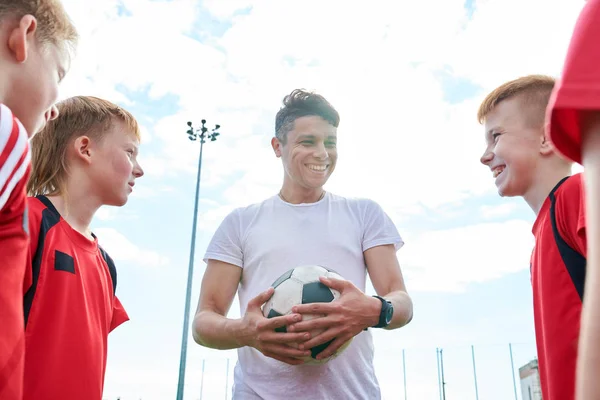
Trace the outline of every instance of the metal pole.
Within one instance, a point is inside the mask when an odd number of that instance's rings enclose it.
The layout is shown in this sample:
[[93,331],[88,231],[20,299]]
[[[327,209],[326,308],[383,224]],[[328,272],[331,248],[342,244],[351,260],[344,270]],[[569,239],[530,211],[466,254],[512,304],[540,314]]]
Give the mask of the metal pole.
[[403,349],[402,352],[403,373],[404,391],[404,400],[407,400],[407,383],[406,372],[405,353],[405,349]]
[[225,400],[229,399],[228,398],[228,383],[229,367],[229,363],[230,361],[228,357],[227,360],[227,364],[226,369],[227,367],[226,373],[226,377],[225,394]]
[[181,349],[179,373],[179,380],[176,400],[183,400],[183,393],[184,387],[187,352],[187,344],[189,325],[189,320],[191,293],[193,276],[194,256],[195,251],[196,231],[199,196],[201,171],[203,148],[204,141],[202,137],[200,147],[200,152],[198,162],[196,189],[191,241],[186,292],[184,318]]
[[203,394],[203,383],[204,379],[205,365],[205,359],[203,359],[202,364],[201,382],[200,396],[200,400],[202,400]]
[[514,366],[512,349],[512,345],[513,344],[509,343],[509,348],[511,364],[512,374],[513,381],[514,395],[515,400],[518,400],[517,393],[517,387],[516,383]]
[[443,362],[443,349],[440,349],[440,368],[441,372],[442,388],[442,399],[445,400],[446,400],[445,387],[444,371]]
[[476,367],[475,358],[474,347],[473,345],[471,346],[472,352],[472,358],[473,368],[474,380],[475,394],[476,400],[479,400],[478,393],[478,389],[476,371]]
[[441,383],[440,364],[440,352],[439,348],[436,347],[436,362],[437,366],[438,384],[438,390],[440,398],[440,400],[442,400],[442,388]]

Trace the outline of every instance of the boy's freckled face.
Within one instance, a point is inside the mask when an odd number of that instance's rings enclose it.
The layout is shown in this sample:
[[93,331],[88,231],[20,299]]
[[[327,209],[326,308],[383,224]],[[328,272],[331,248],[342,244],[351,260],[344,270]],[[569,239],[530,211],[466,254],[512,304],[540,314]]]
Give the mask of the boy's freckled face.
[[115,121],[110,129],[106,133],[96,151],[92,166],[92,175],[98,190],[98,196],[102,198],[105,205],[121,206],[125,204],[135,184],[135,180],[145,174],[137,161],[139,142],[133,134],[128,132],[126,125],[120,121]]
[[508,197],[525,195],[532,186],[536,168],[540,155],[540,147],[543,131],[539,129],[528,127],[526,111],[531,109],[522,106],[519,97],[501,101],[486,117],[484,127],[485,131],[486,149],[481,159],[482,163],[490,168],[492,176],[498,189],[499,195]]

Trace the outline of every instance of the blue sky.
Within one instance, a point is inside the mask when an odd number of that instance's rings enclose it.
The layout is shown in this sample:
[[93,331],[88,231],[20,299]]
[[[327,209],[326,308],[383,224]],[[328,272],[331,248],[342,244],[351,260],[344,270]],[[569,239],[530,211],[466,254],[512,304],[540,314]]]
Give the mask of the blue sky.
[[[255,0],[217,1],[102,0],[90,3],[68,0],[63,1],[82,34],[81,46],[62,89],[62,97],[80,94],[101,96],[127,107],[144,126],[140,161],[146,172],[125,207],[101,209],[93,227],[120,270],[118,293],[132,319],[110,335],[105,399],[172,399],[176,392],[189,252],[198,146],[185,137],[188,119],[199,125],[202,118],[222,126],[219,141],[205,145],[191,309],[195,309],[204,267],[202,255],[216,227],[228,211],[277,193],[283,172],[269,146],[275,115],[283,96],[299,86],[324,94],[340,110],[339,163],[326,189],[342,195],[369,197],[379,202],[394,221],[407,244],[397,253],[415,306],[415,319],[408,327],[391,332],[375,332],[376,366],[384,398],[403,398],[402,349],[406,356],[408,398],[439,399],[435,348],[443,348],[447,398],[475,399],[470,345],[475,346],[479,396],[489,400],[513,397],[513,381],[508,344],[512,342],[515,371],[535,356],[528,262],[533,240],[530,229],[534,215],[521,200],[498,198],[490,172],[478,163],[484,141],[475,118],[478,103],[486,93],[506,80],[530,73],[558,74],[574,22],[583,1],[550,4],[541,0],[442,0],[398,4],[394,1],[354,2],[275,2]],[[203,399],[229,396],[236,353],[199,348],[190,338],[186,384],[186,399],[200,399],[202,363],[204,359]],[[229,385],[225,391],[227,358],[230,362]],[[237,298],[229,316],[239,316]],[[537,16],[541,6],[547,13],[543,20]]]

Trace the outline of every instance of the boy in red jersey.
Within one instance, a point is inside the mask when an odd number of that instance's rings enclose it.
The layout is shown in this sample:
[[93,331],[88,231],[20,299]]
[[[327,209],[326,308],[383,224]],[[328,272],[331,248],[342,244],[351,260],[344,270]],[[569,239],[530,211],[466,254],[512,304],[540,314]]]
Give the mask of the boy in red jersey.
[[587,272],[585,287],[585,297],[582,316],[577,368],[576,399],[581,400],[593,400],[600,399],[600,381],[598,377],[600,373],[600,47],[598,43],[600,36],[600,0],[590,0],[585,4],[576,24],[561,77],[553,93],[547,112],[548,132],[551,139],[559,151],[572,160],[583,164],[585,168],[585,178],[587,197],[588,225],[589,268]]
[[28,183],[29,201],[29,226],[31,238],[31,266],[26,270],[24,304],[26,348],[24,400],[102,400],[107,351],[107,338],[110,331],[129,319],[115,293],[117,281],[115,265],[110,257],[98,244],[97,237],[90,231],[90,224],[97,210],[104,205],[123,206],[132,192],[135,180],[144,174],[137,160],[139,140],[139,127],[134,117],[127,111],[105,100],[84,96],[67,99],[58,104],[59,116],[32,139],[32,173]]
[[70,47],[75,45],[77,33],[60,3],[54,0],[1,0],[0,5],[0,115],[0,367],[0,400],[21,400],[23,388],[24,344],[22,289],[24,275],[27,263],[28,237],[26,218],[26,196],[25,185],[30,172],[30,155],[28,137],[36,133],[46,121],[56,117],[56,110],[53,106],[58,96],[58,84],[66,72]]
[[570,176],[572,164],[557,153],[545,133],[545,111],[555,83],[553,78],[539,75],[531,75],[505,83],[490,93],[481,104],[478,113],[478,119],[485,127],[486,149],[481,159],[482,163],[490,168],[501,196],[522,196],[537,216],[532,230],[536,243],[531,258],[531,276],[537,349],[543,400],[574,400],[577,347],[586,263],[586,234],[585,201],[581,174]]

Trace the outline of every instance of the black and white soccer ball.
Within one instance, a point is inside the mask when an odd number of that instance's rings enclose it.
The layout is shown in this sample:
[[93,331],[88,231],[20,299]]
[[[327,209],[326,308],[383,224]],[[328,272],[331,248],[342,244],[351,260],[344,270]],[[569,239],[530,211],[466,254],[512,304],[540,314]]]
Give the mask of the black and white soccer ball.
[[[336,301],[340,297],[340,293],[336,290],[328,287],[319,281],[319,277],[323,276],[329,278],[344,280],[341,276],[334,271],[318,265],[308,265],[294,268],[281,275],[272,285],[275,289],[272,296],[263,307],[263,315],[267,318],[271,318],[290,314],[293,306],[301,304]],[[348,347],[351,341],[346,342],[335,354],[323,360],[317,360],[316,356],[326,348],[333,340],[311,348],[311,356],[303,358],[306,364],[323,364],[336,357]],[[324,316],[318,315],[304,314],[302,320],[308,320]],[[311,331],[311,338],[322,332],[322,330]],[[280,332],[286,332],[286,326],[275,329]]]

